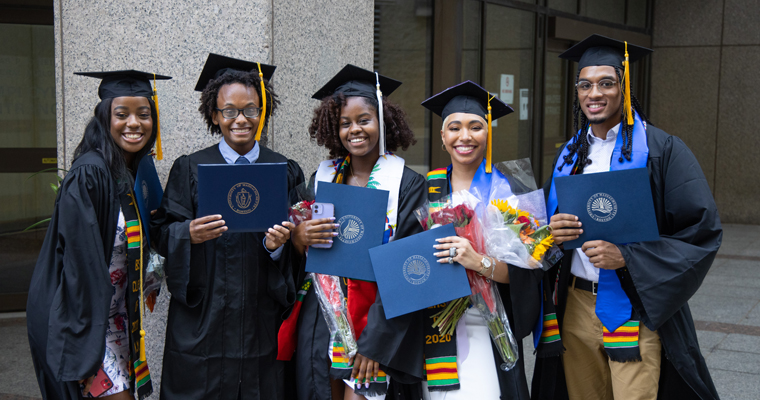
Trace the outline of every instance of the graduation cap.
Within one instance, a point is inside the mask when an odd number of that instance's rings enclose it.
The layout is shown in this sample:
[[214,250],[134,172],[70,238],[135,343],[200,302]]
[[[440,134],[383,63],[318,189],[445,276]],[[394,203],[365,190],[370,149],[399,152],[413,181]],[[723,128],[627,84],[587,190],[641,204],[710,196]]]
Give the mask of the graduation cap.
[[[156,158],[159,160],[163,159],[160,132],[160,119],[156,86],[156,80],[169,80],[173,77],[133,70],[121,70],[119,71],[87,72],[75,72],[76,75],[91,77],[101,79],[98,94],[100,99],[123,97],[144,97],[151,98],[155,103],[158,122],[156,144]],[[151,88],[150,82],[151,78],[153,81],[153,88]]]
[[425,100],[422,105],[445,120],[448,116],[454,113],[461,113],[474,114],[482,117],[488,121],[488,131],[486,157],[486,173],[492,173],[492,121],[511,113],[513,109],[496,96],[491,94],[483,88],[471,81],[468,80],[449,88]]
[[236,71],[249,72],[255,70],[259,70],[259,66],[264,79],[271,80],[277,66],[242,60],[211,53],[210,52],[205,63],[194,91],[203,91],[210,81],[215,79],[230,71]]
[[579,63],[579,71],[588,66],[610,66],[618,68],[624,67],[624,111],[629,125],[633,125],[633,116],[631,111],[630,88],[630,62],[634,62],[651,53],[652,49],[634,45],[630,45],[625,41],[621,41],[609,38],[598,34],[594,34],[576,44],[558,56],[561,58]]
[[[211,81],[218,78],[228,72],[234,71],[249,72],[257,69],[260,80],[261,102],[262,114],[266,120],[267,110],[267,101],[266,90],[264,80],[270,81],[277,66],[242,60],[211,53],[210,52],[205,63],[194,91],[203,91],[209,83]],[[265,121],[261,120],[258,126],[255,140],[259,142]]]
[[387,97],[402,84],[401,82],[351,64],[348,64],[312,96],[313,99],[320,100],[332,95],[341,94],[347,97],[359,96],[377,100],[379,105],[378,109],[380,134],[379,143],[380,156],[385,155],[385,128],[383,114],[382,99],[383,91]]

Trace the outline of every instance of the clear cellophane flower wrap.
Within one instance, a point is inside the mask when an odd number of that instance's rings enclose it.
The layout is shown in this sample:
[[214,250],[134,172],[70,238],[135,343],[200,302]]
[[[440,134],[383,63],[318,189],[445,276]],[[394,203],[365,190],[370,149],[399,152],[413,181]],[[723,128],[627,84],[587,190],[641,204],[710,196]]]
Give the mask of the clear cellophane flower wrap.
[[543,189],[537,189],[530,164],[529,158],[495,164],[494,168],[503,173],[508,179],[508,183],[494,180],[489,195],[481,197],[489,199],[484,215],[485,239],[487,251],[489,255],[508,264],[527,269],[550,269],[562,256],[562,252],[554,242],[546,211],[546,205]]
[[[490,335],[504,362],[499,366],[504,372],[514,367],[518,359],[517,344],[511,329],[497,286],[491,281],[471,270],[466,270],[472,293],[470,296],[451,301],[443,310],[433,316],[433,326],[438,328],[442,335],[453,333],[459,320],[471,303],[480,311],[489,330]],[[458,236],[467,239],[471,244],[474,250],[481,254],[486,254],[484,230],[475,211],[483,205],[480,200],[467,191],[459,191],[436,202],[427,204],[416,210],[415,214],[425,230],[433,229],[438,226],[453,223]]]
[[143,294],[146,304],[151,312],[153,312],[165,275],[164,270],[164,265],[165,259],[152,248],[151,247],[148,262],[148,266],[145,271],[143,282]]
[[346,359],[352,358],[357,354],[358,346],[356,340],[354,327],[347,309],[347,303],[342,291],[339,277],[335,276],[315,273],[311,273],[314,285],[321,309],[327,323],[331,336],[340,340],[343,345],[344,351],[340,354]]

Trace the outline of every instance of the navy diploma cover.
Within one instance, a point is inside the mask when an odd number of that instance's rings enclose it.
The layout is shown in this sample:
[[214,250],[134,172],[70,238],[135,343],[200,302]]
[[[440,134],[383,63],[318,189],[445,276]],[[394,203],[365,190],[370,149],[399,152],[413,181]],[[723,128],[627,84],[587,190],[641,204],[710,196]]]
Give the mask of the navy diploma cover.
[[367,281],[375,281],[368,250],[372,247],[382,244],[385,225],[389,193],[385,190],[362,188],[348,185],[323,182],[319,182],[316,195],[316,202],[333,203],[335,212],[335,223],[341,225],[338,229],[339,236],[333,238],[332,247],[327,249],[310,247],[305,268],[307,272],[314,272]]
[[558,202],[558,211],[578,216],[583,232],[578,239],[563,243],[565,250],[581,247],[584,242],[592,240],[602,240],[617,244],[659,240],[659,234],[655,216],[648,171],[645,167],[633,169],[559,177],[555,179]]
[[287,163],[254,163],[245,165],[227,164],[198,164],[198,217],[216,214],[221,214],[229,232],[265,232],[268,228],[287,220]]
[[154,164],[153,158],[150,154],[146,154],[139,163],[135,179],[134,194],[136,199],[141,220],[144,225],[143,230],[150,244],[149,227],[151,218],[150,212],[159,208],[163,195],[163,189]]
[[456,235],[453,225],[448,224],[443,226],[373,248],[369,252],[384,310],[388,319],[469,295],[471,291],[465,269],[459,264],[437,263],[438,257],[434,256],[436,239]]

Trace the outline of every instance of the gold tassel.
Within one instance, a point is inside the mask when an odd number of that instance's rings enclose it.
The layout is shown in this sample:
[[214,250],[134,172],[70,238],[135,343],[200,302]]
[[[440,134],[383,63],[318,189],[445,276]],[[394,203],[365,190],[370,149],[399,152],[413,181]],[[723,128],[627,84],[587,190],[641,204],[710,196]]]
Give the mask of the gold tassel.
[[154,72],[154,81],[153,96],[152,98],[154,102],[156,109],[157,119],[156,123],[158,124],[157,131],[157,136],[155,144],[156,154],[156,160],[162,160],[163,158],[162,146],[160,130],[160,118],[158,102],[156,82],[156,77],[155,79],[156,74]]
[[487,109],[488,109],[487,120],[488,125],[487,136],[486,162],[485,170],[487,174],[492,172],[492,117],[491,110],[492,108],[490,104],[491,99],[496,96],[491,96],[489,92],[488,96]]
[[259,141],[266,121],[266,106],[267,102],[266,97],[266,91],[264,81],[263,74],[261,70],[260,63],[257,62],[259,73],[260,82],[261,88],[262,106],[261,117],[258,125],[257,132],[255,137],[255,141]]
[[145,342],[145,331],[141,329],[140,332],[141,337],[140,338],[140,352],[139,359],[142,363],[146,361]]
[[631,101],[630,76],[630,68],[629,55],[627,49],[627,41],[623,43],[625,43],[625,51],[624,72],[625,87],[624,108],[624,113],[626,117],[627,125],[632,126],[634,121],[633,120]]

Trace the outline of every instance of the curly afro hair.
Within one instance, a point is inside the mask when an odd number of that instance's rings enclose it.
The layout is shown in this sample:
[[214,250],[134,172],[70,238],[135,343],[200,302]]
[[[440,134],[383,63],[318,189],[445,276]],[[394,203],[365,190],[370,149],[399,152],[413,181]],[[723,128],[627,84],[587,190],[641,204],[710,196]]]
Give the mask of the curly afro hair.
[[[198,109],[203,116],[207,124],[208,131],[213,135],[221,135],[221,128],[213,123],[213,117],[217,107],[217,99],[221,88],[225,85],[240,83],[248,87],[253,87],[261,100],[261,91],[260,80],[257,69],[249,72],[239,71],[234,70],[225,73],[219,77],[210,81],[201,94],[201,103]],[[267,108],[265,118],[259,122],[266,124],[272,114],[277,108],[280,102],[271,82],[264,80],[265,87],[267,92]]]
[[[341,108],[346,104],[346,96],[342,93],[326,97],[315,110],[309,130],[309,134],[312,139],[316,139],[317,144],[328,149],[332,158],[345,158],[349,153],[344,147],[339,137]],[[397,105],[383,98],[383,109],[386,132],[386,150],[392,152],[400,148],[404,150],[417,142],[406,120],[406,113]],[[377,113],[378,107],[378,100],[365,97],[360,98]]]

